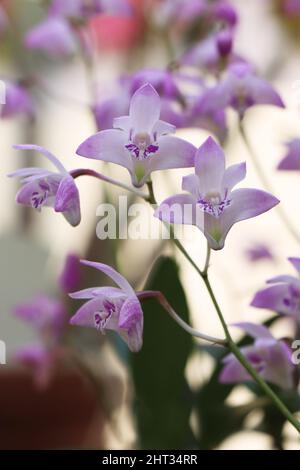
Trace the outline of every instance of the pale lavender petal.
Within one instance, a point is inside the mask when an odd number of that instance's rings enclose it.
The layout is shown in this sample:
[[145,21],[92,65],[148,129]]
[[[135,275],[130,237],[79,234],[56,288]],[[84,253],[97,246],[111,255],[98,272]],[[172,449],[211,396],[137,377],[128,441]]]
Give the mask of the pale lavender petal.
[[134,290],[133,289],[125,278],[113,268],[105,264],[85,260],[81,260],[82,265],[83,264],[97,269],[104,273],[108,276],[126,293],[130,296],[135,296]]
[[290,288],[288,284],[279,284],[263,289],[256,293],[250,305],[257,308],[262,308],[271,310],[280,313],[289,315],[293,315],[294,312],[293,305],[291,301],[291,292]]
[[225,169],[225,156],[221,147],[210,137],[201,145],[201,146],[197,152],[195,158],[195,171],[199,178],[201,192],[206,193],[212,191],[220,191]]
[[141,305],[136,296],[132,297],[128,297],[123,304],[120,311],[119,320],[119,328],[124,329],[128,331],[134,327],[136,323],[141,321],[143,314],[141,307]]
[[146,84],[136,91],[131,99],[130,108],[129,114],[131,119],[132,124],[135,134],[142,133],[151,133],[160,116],[160,98],[158,94],[154,88],[150,84]]
[[276,276],[267,280],[266,282],[269,284],[282,283],[288,283],[298,285],[300,285],[300,281],[299,279],[294,277],[295,276],[287,275],[280,275]]
[[193,167],[195,160],[196,149],[193,145],[186,141],[182,139],[176,137],[170,136],[161,136],[157,142],[159,149],[153,156],[148,159],[148,167],[150,171],[162,170],[167,169],[180,168]]
[[186,191],[190,193],[194,196],[195,200],[198,200],[200,195],[200,184],[199,177],[195,174],[191,174],[182,178],[182,190]]
[[247,84],[249,88],[249,92],[251,95],[255,104],[268,104],[273,105],[284,108],[285,106],[280,96],[268,82],[260,78],[252,75],[247,78]]
[[100,296],[114,298],[124,297],[124,293],[121,289],[114,287],[91,287],[93,288],[88,288],[75,292],[69,293],[69,297],[73,299],[92,299]]
[[230,198],[231,200],[231,204],[224,212],[221,217],[222,219],[222,225],[225,232],[228,232],[234,223],[254,217],[255,217],[269,210],[278,204],[279,200],[272,195],[264,191],[255,189],[248,189],[244,188],[235,190],[231,194]]
[[252,380],[248,373],[242,365],[238,362],[234,356],[231,355],[224,359],[227,359],[225,365],[220,374],[219,379],[220,383],[226,384],[230,383],[241,382]]
[[282,341],[278,341],[268,348],[265,360],[266,364],[265,369],[262,375],[264,379],[287,390],[293,388],[294,384],[294,375],[295,367],[292,362],[291,357],[291,351],[289,347]]
[[55,200],[55,204],[54,208],[56,212],[62,212],[66,219],[72,226],[76,226],[80,223],[81,219],[81,215],[79,193],[78,189],[75,183],[73,178],[69,175],[68,175],[62,179],[57,191]]
[[300,277],[300,258],[292,257],[290,257],[287,259],[291,262],[293,266],[296,270]]
[[75,325],[86,327],[97,328],[95,318],[95,314],[103,308],[103,302],[106,298],[102,296],[98,296],[90,300],[82,305],[76,313],[70,320],[70,324]]
[[157,134],[159,136],[168,134],[173,133],[175,133],[176,129],[176,126],[165,121],[159,120],[158,120],[153,129],[153,133]]
[[240,328],[248,334],[254,338],[259,338],[274,339],[273,335],[270,332],[268,328],[263,325],[259,324],[256,324],[248,322],[238,322],[231,325]]
[[232,188],[245,178],[246,174],[246,163],[244,162],[242,163],[236,164],[231,166],[226,169],[223,178],[222,185],[225,190],[229,190],[229,193],[232,189]]
[[289,171],[300,170],[300,139],[298,138],[297,138],[288,143],[288,152],[287,154],[279,164],[278,166],[278,170],[287,170]]
[[30,93],[28,89],[22,85],[18,83],[7,80],[4,80],[3,82],[5,86],[5,103],[0,105],[0,116],[3,118],[10,118],[16,116],[20,114],[25,114],[30,118],[34,118],[34,106],[32,98]]
[[101,131],[85,140],[79,147],[76,152],[78,155],[90,158],[106,161],[120,165],[126,168],[131,172],[133,169],[133,164],[131,155],[125,147],[128,142],[128,136],[123,132],[116,129],[108,130]]

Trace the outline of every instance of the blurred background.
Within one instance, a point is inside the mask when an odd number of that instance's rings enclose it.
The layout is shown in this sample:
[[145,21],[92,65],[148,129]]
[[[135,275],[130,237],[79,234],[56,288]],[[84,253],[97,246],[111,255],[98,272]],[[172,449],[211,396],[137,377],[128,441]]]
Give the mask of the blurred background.
[[[40,345],[41,338],[33,327],[14,315],[15,305],[29,301],[37,295],[45,295],[62,302],[70,317],[78,307],[78,302],[70,300],[57,280],[65,268],[66,257],[71,254],[88,259],[113,264],[139,290],[146,283],[164,292],[172,305],[197,328],[210,335],[222,337],[223,333],[209,298],[197,275],[179,252],[166,242],[146,240],[101,241],[96,236],[97,206],[104,201],[116,202],[122,191],[87,177],[78,179],[82,214],[81,224],[74,229],[58,214],[46,209],[40,213],[17,205],[14,198],[19,183],[5,175],[24,166],[50,167],[41,155],[12,149],[13,144],[33,143],[45,147],[60,159],[68,170],[80,167],[92,168],[130,184],[128,172],[117,166],[80,158],[75,152],[80,143],[97,130],[95,105],[120,92],[119,78],[143,68],[163,68],[177,60],[190,45],[180,25],[172,31],[159,9],[164,2],[130,0],[131,14],[100,13],[89,18],[77,35],[87,36],[75,53],[61,57],[23,45],[26,34],[47,16],[47,2],[30,0],[7,0],[0,3],[4,16],[0,42],[0,67],[2,80],[16,81],[26,88],[33,103],[34,113],[17,112],[0,120],[1,131],[0,280],[0,339],[6,342],[7,364],[0,366],[0,448],[94,448],[127,449],[135,448],[266,449],[275,448],[300,449],[299,440],[289,424],[278,421],[272,410],[254,405],[260,398],[256,390],[246,385],[226,386],[218,383],[218,352],[199,344],[178,328],[154,302],[145,305],[145,334],[143,351],[137,355],[130,354],[125,345],[112,334],[102,336],[98,332],[71,327],[65,329],[58,354],[49,376],[41,385],[36,379],[37,361],[21,361],[19,352],[27,344]],[[285,142],[300,135],[300,16],[285,17],[279,3],[271,0],[244,2],[231,0],[239,18],[235,31],[235,52],[253,63],[261,76],[271,82],[286,104],[286,110],[270,106],[256,106],[247,111],[245,125],[252,148],[264,169],[274,193],[280,200],[294,227],[300,232],[299,206],[299,173],[277,172],[276,167],[286,152]],[[223,251],[212,253],[211,277],[228,323],[239,321],[265,322],[271,313],[248,306],[255,292],[264,286],[265,280],[279,274],[292,272],[286,257],[299,255],[299,248],[274,210],[258,218],[246,221],[232,228]],[[247,160],[247,187],[262,187],[251,162],[248,150],[239,134],[235,113],[228,110],[228,133],[224,145],[228,164]],[[180,191],[182,173],[189,174],[189,169],[154,173],[153,182],[158,201]],[[202,267],[205,259],[206,240],[196,228],[188,228],[183,244],[196,262]],[[198,126],[177,129],[178,135],[199,146],[211,132]],[[77,288],[105,285],[105,278],[89,269],[81,268]],[[287,319],[281,318],[271,328],[275,336],[290,337],[294,328]],[[270,255],[254,263],[248,250],[260,245],[268,248]],[[191,41],[198,42],[197,31]]]

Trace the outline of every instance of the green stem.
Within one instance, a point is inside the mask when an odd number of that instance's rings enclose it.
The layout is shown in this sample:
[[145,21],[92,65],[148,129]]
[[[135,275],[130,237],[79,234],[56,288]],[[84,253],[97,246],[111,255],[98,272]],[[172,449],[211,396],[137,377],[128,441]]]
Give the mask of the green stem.
[[[261,181],[261,182],[265,189],[271,193],[273,193],[273,190],[266,176],[260,163],[258,158],[253,150],[248,138],[243,124],[243,121],[239,121],[239,125],[240,133],[242,137],[250,155],[257,174]],[[291,223],[281,204],[278,204],[275,208],[283,223],[286,228],[292,237],[294,238],[297,243],[300,243],[300,236],[298,232],[295,228]]]
[[[247,371],[249,374],[271,400],[278,409],[296,429],[300,434],[300,423],[293,415],[286,406],[246,359],[243,355],[238,347],[233,340],[211,285],[208,276],[208,271],[211,251],[208,245],[205,265],[203,271],[201,271],[178,240],[173,237],[172,239],[175,244],[200,275],[206,287],[216,311],[224,331],[226,338],[228,348]],[[157,206],[153,189],[152,182],[148,182],[149,198],[149,202]],[[174,229],[171,228],[170,233],[174,234]]]
[[228,346],[230,350],[247,371],[254,380],[262,389],[266,394],[273,402],[274,404],[294,427],[300,432],[300,422],[297,420],[280,399],[246,359],[243,355],[238,347],[233,340],[230,333],[226,323],[220,307],[217,301],[211,285],[207,275],[202,277],[210,296],[213,303],[218,316],[222,325],[227,341]]

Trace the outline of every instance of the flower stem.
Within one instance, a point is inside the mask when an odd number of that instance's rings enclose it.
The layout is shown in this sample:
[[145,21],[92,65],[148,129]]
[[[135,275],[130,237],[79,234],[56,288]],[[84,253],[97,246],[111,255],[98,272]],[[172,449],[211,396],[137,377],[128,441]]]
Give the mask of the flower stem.
[[227,346],[227,340],[213,337],[200,332],[189,325],[179,316],[169,303],[163,294],[159,291],[143,291],[141,292],[137,292],[137,295],[140,300],[144,300],[148,299],[155,298],[176,322],[187,332],[191,335],[214,344],[218,344],[222,346]]
[[[250,155],[257,174],[261,181],[265,189],[273,194],[273,190],[267,178],[255,153],[252,148],[248,138],[245,130],[243,121],[239,120],[239,125],[240,133],[247,148]],[[300,236],[298,232],[295,228],[291,223],[281,204],[279,204],[275,209],[280,217],[284,225],[290,234],[295,240],[298,243],[300,243]]]
[[96,178],[102,181],[109,183],[126,190],[133,193],[138,196],[146,200],[149,200],[149,195],[146,194],[132,187],[112,178],[106,176],[93,170],[89,169],[78,169],[70,171],[70,175],[75,179],[81,176],[91,176]]
[[243,355],[238,347],[233,340],[230,333],[226,323],[220,307],[217,301],[213,290],[208,277],[206,273],[206,275],[202,277],[210,296],[213,303],[216,311],[221,323],[227,340],[227,344],[230,350],[247,371],[254,380],[262,389],[266,394],[273,402],[274,404],[294,427],[300,432],[300,423],[293,415],[288,409],[285,405],[275,393],[263,379],[246,359]]
[[[300,422],[297,420],[280,399],[246,359],[243,355],[238,347],[233,340],[211,285],[208,276],[208,272],[210,257],[210,249],[208,245],[205,265],[202,272],[178,240],[173,237],[172,239],[175,244],[200,275],[206,287],[216,311],[224,331],[226,338],[226,342],[223,341],[222,345],[227,345],[229,349],[243,366],[254,380],[261,388],[279,410],[295,428],[300,434]],[[183,325],[182,322],[185,323],[174,311],[166,308],[165,299],[162,304],[167,310],[174,320],[178,322],[185,330],[191,334],[190,328],[187,324]],[[148,183],[149,194],[151,198],[149,196],[149,202],[156,205],[152,182]],[[174,236],[174,229],[172,228],[171,232]],[[159,297],[159,301],[162,302],[161,297]]]

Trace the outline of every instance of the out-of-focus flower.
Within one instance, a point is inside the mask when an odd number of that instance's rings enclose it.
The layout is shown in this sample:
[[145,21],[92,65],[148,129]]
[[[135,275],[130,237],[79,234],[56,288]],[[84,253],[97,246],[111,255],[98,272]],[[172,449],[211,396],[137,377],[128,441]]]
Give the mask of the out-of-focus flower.
[[300,258],[288,258],[297,272],[298,277],[287,275],[283,275],[275,277],[267,281],[271,286],[257,292],[252,301],[250,306],[272,310],[280,314],[288,315],[298,321],[300,321]]
[[127,344],[131,351],[136,352],[141,349],[143,340],[143,314],[141,305],[133,289],[125,278],[111,267],[105,264],[82,260],[83,264],[97,269],[104,273],[116,283],[119,287],[99,287],[89,288],[70,294],[70,297],[74,299],[89,299],[77,312],[70,321],[71,324],[76,325],[95,328],[104,333],[106,329],[116,331]]
[[130,5],[127,0],[57,0],[53,0],[51,4],[49,9],[49,13],[70,18],[76,18],[89,17],[100,14],[126,15],[131,13],[132,9]]
[[243,58],[234,53],[232,49],[233,45],[233,33],[229,30],[223,30],[223,31],[216,33],[205,38],[196,44],[184,54],[180,60],[180,64],[197,67],[203,71],[211,73],[218,76],[225,67],[227,65],[246,61]]
[[268,104],[280,107],[285,107],[279,95],[268,82],[255,75],[252,68],[249,64],[240,62],[232,64],[228,67],[226,76],[216,85],[207,91],[202,97],[200,109],[204,112],[214,111],[218,109],[223,109],[230,106],[237,111],[241,120],[247,109],[252,106],[260,104]]
[[274,257],[271,251],[267,245],[262,243],[258,243],[254,244],[245,251],[245,253],[249,261],[254,263],[263,260],[274,260]]
[[[289,389],[293,388],[294,380],[293,382],[294,366],[291,360],[291,350],[284,341],[275,339],[268,329],[262,325],[244,322],[233,325],[240,328],[249,335],[254,338],[254,344],[249,346],[242,347],[241,352],[263,379],[284,389]],[[253,380],[245,369],[232,353],[224,358],[224,367],[220,375],[219,379],[221,383],[233,383]]]
[[24,150],[34,150],[42,154],[51,161],[58,171],[52,172],[42,168],[33,167],[19,169],[7,176],[21,178],[22,187],[18,192],[16,196],[17,203],[32,207],[40,211],[42,207],[50,207],[54,208],[55,212],[59,212],[63,214],[67,221],[73,226],[79,225],[81,219],[79,193],[73,179],[58,159],[44,148],[34,145],[17,145],[13,148]]
[[20,304],[15,307],[14,312],[17,317],[28,323],[38,331],[42,338],[53,343],[53,340],[57,340],[60,336],[66,323],[67,314],[63,304],[59,301],[46,295],[39,295],[31,301]]
[[175,132],[175,126],[160,120],[161,103],[159,95],[149,83],[136,91],[131,100],[130,105],[129,116],[124,116],[114,119],[114,129],[102,131],[90,137],[80,145],[77,151],[78,155],[115,163],[128,169],[131,176],[133,185],[140,187],[146,182],[153,171],[175,168],[192,167],[194,162],[195,147],[187,142],[174,136],[170,137],[166,134]]
[[288,170],[292,171],[296,170],[299,171],[300,169],[300,138],[296,138],[287,143],[288,152],[284,158],[281,161],[278,166],[278,170]]
[[3,118],[8,118],[15,117],[22,114],[27,116],[31,118],[34,116],[34,108],[32,99],[27,87],[19,83],[9,80],[2,80],[3,88],[0,92],[4,94],[3,99],[4,103],[0,105],[0,116]]
[[285,15],[293,17],[295,15],[299,15],[300,13],[300,1],[298,0],[282,0],[282,10]]
[[75,254],[69,254],[66,258],[63,270],[59,278],[58,283],[62,290],[67,293],[76,289],[79,285],[82,279],[82,268],[79,257]]
[[51,350],[44,346],[39,344],[30,344],[18,349],[15,355],[16,361],[24,366],[32,372],[35,384],[40,389],[45,389],[48,385],[51,380],[54,370],[56,362],[57,356],[56,352]]
[[76,40],[68,21],[61,17],[57,16],[51,16],[36,26],[27,33],[24,43],[27,48],[32,49],[37,49],[45,51],[51,55],[58,57],[63,57],[74,54],[76,52],[77,46]]
[[236,10],[229,1],[219,0],[212,2],[208,0],[160,0],[153,1],[152,16],[152,20],[157,26],[162,27],[170,26],[182,32],[197,25],[199,30],[198,33],[211,31],[219,25],[224,25],[232,27],[236,25],[238,18]]
[[203,232],[211,248],[215,250],[223,249],[227,234],[232,226],[237,222],[257,216],[269,210],[280,202],[277,198],[263,191],[255,189],[239,189],[233,190],[234,186],[244,179],[246,175],[246,164],[242,163],[230,166],[225,170],[225,156],[220,146],[210,137],[204,143],[197,152],[195,158],[195,174],[184,177],[182,183],[182,189],[188,191],[189,194],[178,194],[167,199],[155,210],[155,216],[169,223],[195,225]]

